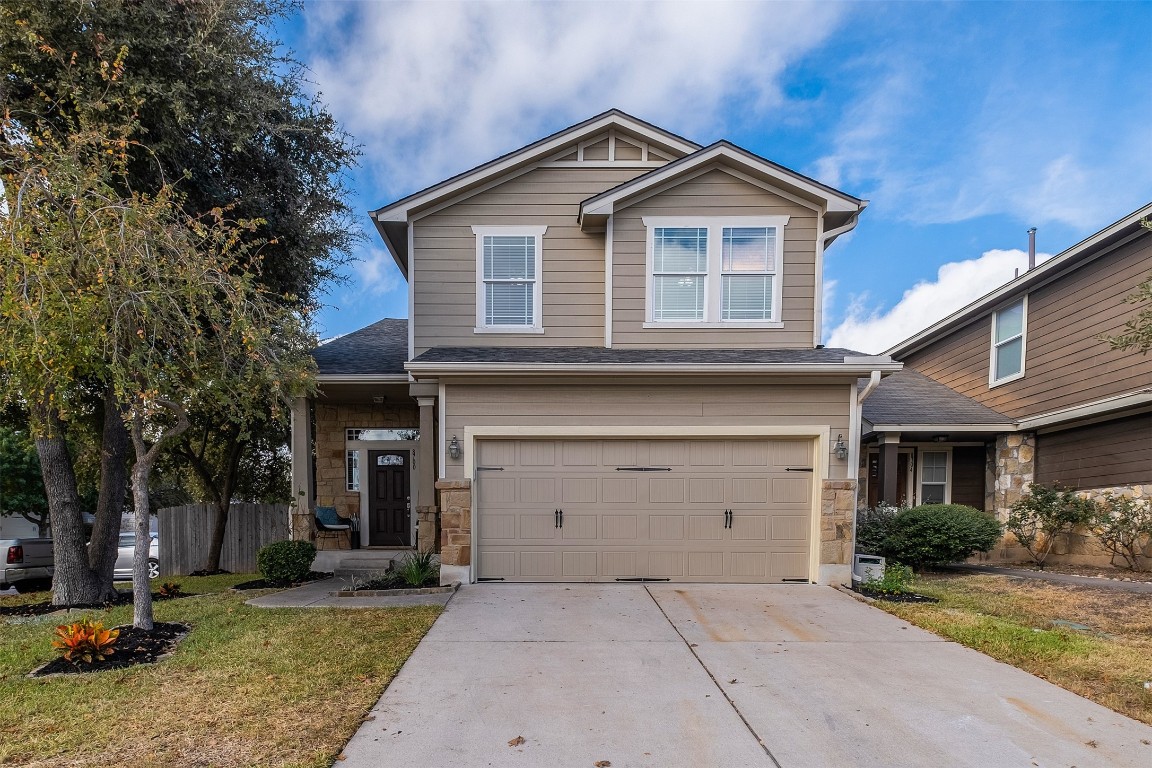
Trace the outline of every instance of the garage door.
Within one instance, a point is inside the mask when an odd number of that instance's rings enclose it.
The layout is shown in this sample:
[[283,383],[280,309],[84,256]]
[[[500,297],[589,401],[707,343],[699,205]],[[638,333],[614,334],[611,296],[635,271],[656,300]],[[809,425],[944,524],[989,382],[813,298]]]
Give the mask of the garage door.
[[654,440],[487,440],[479,442],[474,494],[479,578],[515,581],[608,581],[646,578],[702,582],[773,582],[808,579],[813,481],[810,439]]

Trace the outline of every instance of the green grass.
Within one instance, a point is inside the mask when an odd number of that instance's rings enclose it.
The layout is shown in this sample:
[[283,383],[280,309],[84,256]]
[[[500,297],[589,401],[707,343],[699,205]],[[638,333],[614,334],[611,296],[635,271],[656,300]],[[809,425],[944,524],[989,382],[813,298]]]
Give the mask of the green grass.
[[[201,596],[155,603],[156,620],[184,622],[193,629],[170,660],[123,670],[31,680],[24,675],[55,655],[50,646],[52,628],[63,620],[53,615],[19,623],[0,623],[0,765],[59,766],[102,764],[149,767],[328,766],[439,614],[438,606],[371,610],[312,609],[258,609],[243,603],[258,592],[230,593],[226,587],[255,577],[249,574],[176,579],[185,590]],[[73,614],[69,622],[86,614],[109,626],[131,623],[131,605]],[[14,601],[32,602],[28,594]]]
[[[1139,594],[980,575],[932,575],[918,579],[913,590],[940,599],[938,604],[876,602],[877,606],[914,624],[1041,677],[1130,717],[1152,724],[1152,694],[1143,683],[1152,680],[1152,595]],[[1059,626],[1054,621],[1072,621],[1091,629],[1079,631]]]

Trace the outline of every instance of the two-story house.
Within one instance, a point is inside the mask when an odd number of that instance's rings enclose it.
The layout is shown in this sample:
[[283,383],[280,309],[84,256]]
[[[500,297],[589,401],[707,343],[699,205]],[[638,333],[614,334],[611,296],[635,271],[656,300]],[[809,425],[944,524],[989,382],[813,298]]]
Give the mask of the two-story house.
[[[1140,223],[1152,216],[1149,204],[885,352],[906,368],[883,381],[863,406],[863,446],[860,465],[861,503],[917,504],[931,502],[960,502],[995,513],[1002,519],[1031,483],[1055,484],[1096,494],[1106,491],[1152,499],[1152,355],[1113,349],[1104,338],[1119,334],[1139,308],[1123,301],[1152,273],[1152,233]],[[1073,539],[1069,554],[1108,559],[1084,539]],[[1023,553],[1004,547],[996,556],[1015,559]]]
[[[826,247],[855,226],[867,203],[723,141],[704,147],[613,109],[370,213],[408,285],[409,320],[385,320],[318,348],[320,392],[294,409],[294,536],[309,537],[314,505],[332,506],[359,521],[359,542],[366,547],[437,547],[444,580],[781,582],[839,582],[848,580],[856,499],[860,403],[882,377],[901,368],[889,358],[821,347],[822,258]],[[873,386],[858,391],[861,376]]]

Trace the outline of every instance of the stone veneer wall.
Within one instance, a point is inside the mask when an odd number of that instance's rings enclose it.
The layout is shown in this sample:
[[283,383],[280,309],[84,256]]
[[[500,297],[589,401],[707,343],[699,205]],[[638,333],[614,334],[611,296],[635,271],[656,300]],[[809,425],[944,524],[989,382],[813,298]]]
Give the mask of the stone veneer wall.
[[994,483],[992,485],[994,495],[990,509],[1001,522],[1006,521],[1012,505],[1026,494],[1028,488],[1035,481],[1035,435],[1031,433],[1015,433],[997,437],[992,458]]
[[824,479],[821,486],[820,527],[820,565],[841,564],[850,566],[852,562],[854,516],[857,502],[856,495],[858,484],[853,480],[836,480]]
[[440,563],[445,566],[469,566],[471,562],[472,501],[471,494],[471,481],[466,479],[453,481],[441,480],[436,483],[440,501]]
[[[345,436],[347,428],[415,429],[419,427],[418,408],[413,404],[349,405],[328,405],[319,402],[314,407],[315,421],[314,433],[315,449],[316,505],[321,506],[335,506],[341,516],[347,517],[360,514],[360,491],[348,491],[346,479],[346,453]],[[412,484],[418,480],[413,474]]]

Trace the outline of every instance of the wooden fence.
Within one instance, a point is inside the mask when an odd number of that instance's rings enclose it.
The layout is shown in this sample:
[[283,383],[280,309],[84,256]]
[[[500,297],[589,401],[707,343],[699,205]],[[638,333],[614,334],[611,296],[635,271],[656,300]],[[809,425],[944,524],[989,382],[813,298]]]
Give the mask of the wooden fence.
[[[232,503],[221,555],[220,568],[235,573],[252,573],[257,571],[256,558],[259,549],[269,543],[289,538],[288,505],[241,503]],[[161,575],[184,575],[201,568],[210,544],[215,511],[212,505],[199,504],[165,508],[158,511],[158,534],[160,569]]]

